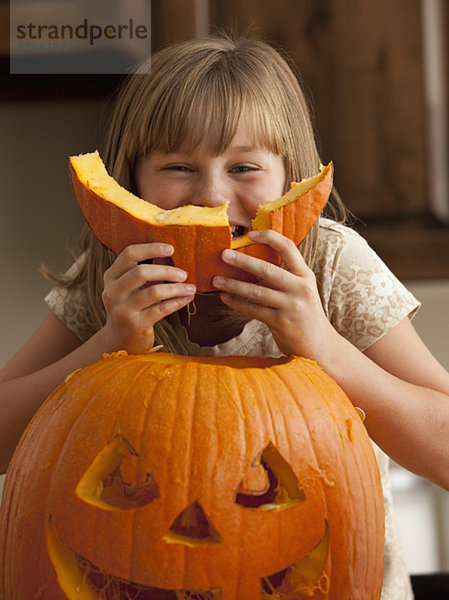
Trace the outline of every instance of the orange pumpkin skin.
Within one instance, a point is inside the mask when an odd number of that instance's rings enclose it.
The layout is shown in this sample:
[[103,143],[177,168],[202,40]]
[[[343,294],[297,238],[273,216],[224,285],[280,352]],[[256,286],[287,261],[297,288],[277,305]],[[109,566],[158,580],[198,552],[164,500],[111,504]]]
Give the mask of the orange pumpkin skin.
[[[218,275],[249,281],[252,276],[248,273],[225,264],[221,259],[221,251],[234,246],[229,225],[192,225],[184,224],[156,225],[135,216],[115,203],[107,188],[100,193],[94,191],[88,182],[82,181],[80,169],[74,166],[77,157],[71,157],[69,164],[71,180],[75,195],[88,224],[101,243],[117,255],[129,245],[150,242],[163,242],[172,244],[174,248],[173,261],[174,265],[186,271],[188,275],[186,281],[195,284],[199,293],[204,293],[217,290],[211,284],[212,277]],[[294,201],[273,210],[269,215],[267,227],[284,234],[298,245],[303,241],[327,203],[333,184],[333,164],[329,163],[323,170],[316,184]],[[237,251],[277,264],[282,263],[279,254],[267,246],[253,243],[248,239],[245,246],[235,247]],[[291,189],[283,198],[292,193]]]
[[[287,570],[280,599],[379,600],[381,591],[383,556],[384,517],[381,485],[374,453],[364,426],[344,392],[314,362],[296,357],[273,359],[243,357],[193,358],[160,353],[133,357],[118,352],[72,374],[56,389],[34,417],[19,444],[7,474],[0,521],[1,600],[96,600],[101,597],[84,581],[73,551],[124,585],[134,581],[143,598],[161,598],[140,585],[163,590],[189,590],[193,597],[226,600],[271,599],[261,581],[297,563],[299,571]],[[276,479],[276,494],[269,505],[247,482],[247,474],[262,468],[256,459],[263,452]],[[201,513],[207,529],[193,535],[182,517],[193,504]],[[105,473],[120,467],[120,487],[106,495],[113,486]],[[313,563],[314,548],[322,546],[326,538],[325,553]],[[260,504],[249,507],[241,501],[242,491]],[[67,571],[74,580],[67,584]],[[280,585],[274,577],[269,585]]]

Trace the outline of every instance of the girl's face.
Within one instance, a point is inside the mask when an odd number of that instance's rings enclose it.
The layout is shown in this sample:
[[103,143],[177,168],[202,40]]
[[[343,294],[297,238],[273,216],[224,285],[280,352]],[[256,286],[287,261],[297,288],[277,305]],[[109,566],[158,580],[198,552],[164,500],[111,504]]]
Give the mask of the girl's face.
[[189,204],[212,207],[229,202],[228,215],[234,238],[247,233],[259,205],[282,196],[286,188],[286,171],[283,159],[264,149],[253,146],[245,121],[241,120],[231,144],[222,154],[215,156],[200,147],[192,152],[186,152],[182,147],[174,153],[166,153],[155,151],[137,161],[135,176],[138,194],[145,200],[165,209],[170,209]]

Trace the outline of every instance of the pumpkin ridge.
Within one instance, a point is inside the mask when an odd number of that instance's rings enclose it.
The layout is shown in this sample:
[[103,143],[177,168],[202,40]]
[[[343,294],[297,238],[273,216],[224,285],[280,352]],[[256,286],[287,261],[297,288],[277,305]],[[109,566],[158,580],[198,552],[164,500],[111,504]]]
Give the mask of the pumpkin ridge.
[[[288,383],[283,377],[279,375],[278,371],[275,367],[272,372],[274,378],[281,382],[284,389],[288,391],[290,397],[294,397],[291,386]],[[286,413],[282,412],[282,417],[284,428],[287,432],[287,436],[289,451],[290,455],[292,446],[290,434],[291,434],[290,429],[286,427],[287,421]],[[270,383],[272,387],[273,393],[272,397],[276,398],[278,396],[275,394],[279,393],[279,389],[271,379]],[[296,403],[300,415],[304,424],[304,418],[300,406]],[[272,418],[274,421],[274,416]]]
[[[214,435],[211,445],[214,452],[212,477],[214,481],[220,477],[220,473],[218,471],[218,453],[217,448],[220,447],[219,436],[219,404],[214,400],[210,415],[213,417],[213,421],[210,427],[211,431],[210,436]],[[214,367],[214,375],[213,379],[215,387],[211,391],[210,398],[218,398],[217,388],[223,389],[224,385],[223,379],[220,375],[220,372]]]
[[[142,456],[145,452],[144,444],[145,438],[143,434],[149,419],[150,410],[149,403],[144,400],[143,403],[145,409],[140,422],[141,426],[139,430],[139,438],[140,442],[138,456]],[[128,546],[132,549],[129,553],[129,564],[127,570],[129,575],[126,579],[133,581],[135,580],[133,576],[133,565],[138,564],[138,557],[137,555],[138,549],[135,544],[130,542]],[[154,368],[154,363],[144,363],[133,380],[134,385],[140,390],[139,380],[145,380],[146,383],[150,379],[148,376],[148,371],[152,366]],[[139,529],[138,524],[138,511],[134,510],[132,514],[132,523],[129,532],[129,537],[132,539],[138,539],[138,533]],[[153,383],[152,390],[153,391],[157,383]],[[145,394],[149,393],[147,389]],[[148,383],[144,386],[147,388]]]
[[[263,406],[264,410],[269,412],[270,416],[273,418],[271,403],[266,394],[265,387],[261,385],[256,373],[255,373],[248,369],[247,378],[251,383],[254,390],[253,397],[258,393],[261,399],[263,399]],[[264,445],[268,444],[269,442],[276,443],[274,430],[273,427],[272,422],[270,422],[271,430],[269,434],[267,433]],[[260,417],[261,415],[262,408],[258,405],[262,403],[262,402],[254,403],[259,412]]]
[[[341,456],[345,448],[343,434],[337,417],[318,382],[322,381],[323,373],[327,378],[327,376],[321,369],[314,372],[314,378],[308,371],[305,375],[312,386],[316,391],[323,402],[335,423],[340,438],[343,443],[343,447],[339,451],[334,454],[334,459],[338,453],[338,470],[341,470]],[[340,494],[345,494],[349,488],[347,478],[347,474],[345,471],[344,481],[340,480],[338,486],[338,490]],[[339,573],[338,565],[332,564],[331,560],[329,574],[333,579],[336,578],[338,579]],[[329,543],[331,549],[337,543],[332,534],[334,530],[330,531],[330,536]],[[319,467],[322,468],[321,460],[318,456],[317,451],[314,447],[314,452],[316,456]],[[332,498],[334,491],[330,489],[328,492]],[[348,589],[351,589],[351,585],[348,585]],[[335,446],[336,450],[339,446]],[[338,518],[342,518],[340,514]],[[332,585],[331,587],[331,594],[332,592]]]
[[[316,397],[320,399],[322,407],[326,409],[326,412],[330,413],[339,433],[341,439],[341,429],[339,426],[338,420],[318,382],[322,381],[327,376],[318,365],[313,365],[313,373],[301,368],[301,376],[302,380],[307,382]],[[315,464],[312,469],[319,471],[315,479],[319,481],[326,497],[330,494],[332,496],[332,488],[335,486],[323,485],[325,482],[321,474],[321,470],[325,469],[327,478],[326,466],[319,455],[319,446],[316,448],[314,444],[310,444],[309,451],[314,457]],[[314,439],[316,435],[311,429],[307,415],[307,410],[304,412],[308,399],[305,400],[305,404],[300,403],[300,399],[293,395],[305,426],[309,433],[309,437],[307,441]],[[335,565],[332,565],[332,559],[330,559],[325,571],[332,580],[336,577]],[[330,548],[336,544],[333,533],[334,528],[329,526],[329,540]],[[345,480],[344,491],[339,488],[339,492],[343,494],[347,493],[348,484],[345,471]],[[344,449],[343,447],[338,454],[339,458],[338,460],[339,466],[334,468],[337,471],[341,470],[341,453]],[[283,380],[284,372],[279,373],[277,369],[273,369],[275,375]],[[335,599],[330,594],[329,598],[333,600],[350,600],[341,598]],[[301,367],[304,363],[304,359],[301,359]],[[288,381],[285,384],[290,388]],[[349,584],[347,589],[352,589]],[[329,515],[326,516],[329,522]],[[331,550],[329,555],[332,556]]]
[[[360,507],[357,513],[357,518],[363,521],[362,530],[366,531],[370,525],[370,514],[372,514],[366,501],[366,498],[359,491],[359,501]],[[361,468],[359,457],[357,454],[351,456],[353,460],[353,467],[357,472],[359,476],[359,480],[361,483],[363,470]],[[363,562],[360,567],[365,574],[364,586],[366,590],[369,584],[366,575],[368,571],[368,555],[366,554]],[[346,475],[345,480],[347,488],[352,487],[347,477]],[[353,531],[354,546],[356,542],[355,538],[357,532]],[[359,554],[358,560],[362,561],[362,557]]]
[[315,387],[322,399],[328,407],[330,413],[336,424],[343,446],[344,448],[346,443],[345,440],[345,436],[338,419],[332,408],[330,403],[323,392],[321,388],[317,386],[314,379],[312,379],[311,374],[307,372],[306,376],[313,387]]
[[[247,397],[241,398],[239,387],[239,383],[235,372],[232,372],[232,382],[237,393],[230,396],[233,398],[239,397],[240,401],[239,414],[241,410],[244,416],[242,424],[239,429],[240,437],[239,441],[242,449],[242,455],[241,462],[244,462],[244,458],[248,453],[248,438],[251,432],[248,432],[248,415],[252,413],[244,409],[244,404],[248,402]],[[239,578],[237,582],[237,589],[240,588],[244,579],[244,574],[239,566],[245,564],[245,553],[246,549],[245,544],[240,543],[237,556],[237,563],[239,567]],[[238,539],[245,539],[245,516],[242,510],[239,514],[238,533]],[[245,380],[251,380],[252,372],[249,370],[245,372]],[[258,420],[260,420],[260,409],[256,404],[256,407],[259,411]],[[232,501],[235,502],[236,488]],[[253,399],[251,397],[251,403],[254,405]]]
[[[127,385],[124,389],[122,393],[122,397],[120,402],[117,407],[117,414],[116,419],[113,424],[113,429],[116,430],[116,434],[122,435],[119,421],[120,419],[122,406],[126,403],[128,399],[127,395],[132,392],[133,388],[137,385],[140,377],[146,375],[145,371],[148,365],[143,365],[139,365],[139,370],[130,377]],[[134,370],[135,366],[134,361],[131,356],[129,361],[126,366],[131,370],[129,371]],[[133,447],[137,446],[136,440],[133,440]],[[144,418],[142,416],[142,421]],[[142,437],[140,435],[140,440]]]
[[[11,530],[13,533],[12,537],[17,538],[14,534],[17,528],[13,515],[17,516],[20,510],[20,502],[10,502],[6,507],[8,511],[4,513],[0,529],[0,560],[1,560],[0,564],[4,564],[5,566],[1,571],[1,579],[0,594],[2,589],[6,589],[6,574],[10,569],[11,554],[7,552],[7,544],[8,534]],[[14,478],[11,482],[7,481],[5,486],[5,490],[10,487],[14,492],[15,498],[18,494],[17,490],[21,489],[16,483],[19,477],[17,476],[22,472],[18,470],[18,472],[14,474]],[[40,560],[42,555],[40,551],[38,559]],[[2,511],[5,510],[3,502],[2,504]]]
[[[78,415],[72,423],[69,431],[65,438],[58,457],[54,466],[54,470],[58,469],[60,462],[63,458],[64,450],[68,444],[70,436],[76,427],[78,422],[83,418],[85,409],[86,411],[89,406],[95,403],[97,394],[103,387],[106,382],[116,378],[116,373],[107,372],[104,378],[97,385],[94,392],[86,401]],[[81,378],[81,383],[83,383],[85,378],[89,381],[88,371],[87,370],[82,373],[77,371],[72,377]],[[62,391],[63,387],[67,385],[67,377],[61,389],[56,387],[56,391]],[[119,366],[119,370],[125,369],[127,365],[125,363]],[[58,405],[55,412],[62,406]],[[49,493],[51,490],[51,483],[49,487]],[[90,364],[87,369],[91,366]]]
[[[14,481],[10,481],[11,477],[7,477],[3,494],[1,507],[2,511],[2,521],[5,508],[5,504],[8,508],[8,520],[6,533],[2,523],[1,532],[6,534],[10,529],[17,533],[18,526],[20,525],[20,502],[25,497],[27,490],[25,485],[18,487],[17,480],[25,481],[25,463],[21,460],[22,455],[27,456],[25,437],[23,435],[17,447],[8,470],[14,472]],[[41,420],[47,411],[48,407],[45,407],[46,402],[44,402],[36,413],[35,417],[26,428],[27,436],[31,438],[32,442],[37,442],[39,426]],[[40,550],[35,562],[37,564],[45,566],[45,553]],[[63,383],[50,395],[54,398],[63,395],[62,389]],[[9,562],[2,571],[4,576],[9,572],[14,572],[14,564],[11,557],[12,568],[9,571]],[[12,511],[9,509],[15,506],[15,514],[18,522],[11,525]],[[36,464],[36,453],[28,457],[28,463]],[[10,554],[6,553],[6,543],[5,550],[1,558],[6,561],[10,558]],[[47,487],[46,499],[45,504],[48,505],[49,490]],[[0,589],[10,589],[6,579],[4,587]],[[45,525],[41,523],[39,528],[42,532]],[[7,506],[5,502],[6,497],[9,500]]]
[[[198,400],[198,396],[197,392],[198,388],[198,365],[195,364],[190,375],[189,382],[189,386],[179,386],[183,393],[176,393],[177,401],[177,406],[175,414],[179,414],[180,405],[189,406],[188,426],[186,427],[188,432],[187,441],[188,448],[185,448],[186,468],[184,475],[188,484],[185,485],[185,492],[183,500],[184,508],[197,498],[191,498],[191,492],[192,470],[194,467],[194,461],[193,457],[195,444],[195,410]],[[186,552],[187,554],[187,546],[183,545],[181,569],[183,573],[185,573],[187,561]],[[189,402],[183,401],[183,394],[193,397],[193,401]],[[178,384],[181,384],[181,377],[178,375]],[[184,584],[182,587],[185,588]]]
[[[238,402],[237,399],[238,397],[240,401],[240,394],[236,394],[236,392],[240,391],[233,372],[230,368],[224,377],[217,369],[217,376],[216,381],[219,382],[221,389],[226,389],[229,399],[237,410],[242,419],[245,420],[246,416],[242,406],[242,401]],[[234,391],[231,391],[230,385],[227,379],[231,379],[234,387]]]
[[[308,445],[308,450],[312,453],[317,467],[321,470],[321,466],[314,446],[309,440],[313,439],[312,433],[306,418],[303,411],[303,407],[299,399],[295,397],[294,391],[288,380],[286,382],[286,378],[282,376],[283,372],[282,370],[280,373],[278,369],[274,368],[272,372],[274,376],[278,378],[286,388],[289,392],[290,396],[295,399],[295,403],[298,410],[301,415],[302,422],[305,428],[309,434],[309,439],[305,441]],[[303,366],[302,362],[295,366],[301,367],[298,371],[298,376],[299,374],[304,381],[304,373]],[[273,385],[273,392],[276,393],[276,391]],[[289,440],[289,446],[291,447],[290,437]],[[304,360],[300,358],[301,361]]]
[[[64,441],[58,458],[54,467],[55,472],[59,467],[60,463],[64,457],[64,451],[67,445],[68,445],[79,420],[85,418],[86,414],[90,407],[96,403],[97,399],[97,395],[101,393],[111,380],[116,380],[118,375],[123,373],[123,371],[127,370],[131,371],[133,366],[129,356],[120,357],[114,356],[107,356],[105,360],[111,360],[117,362],[116,370],[107,374],[96,387],[95,391],[86,403],[76,419],[73,422],[70,431]],[[94,537],[95,525],[97,519],[98,513],[94,510],[91,515],[90,527],[87,528],[92,536],[87,544],[90,549],[95,545],[96,541]],[[120,409],[123,404],[123,400],[118,408],[116,418],[112,424],[111,429],[114,428],[120,413]],[[47,514],[51,514],[50,512],[51,506],[46,505],[46,510]],[[89,370],[84,373],[89,382]],[[50,481],[49,490],[49,496],[52,491],[52,486]],[[125,389],[130,389],[129,382]],[[111,438],[115,435],[111,431]],[[89,367],[94,367],[95,363]],[[77,377],[77,373],[73,376]]]
[[[311,441],[313,438],[312,430],[304,413],[302,405],[287,377],[282,377],[288,373],[275,367],[272,370],[272,380],[270,381],[273,391],[272,397],[276,398],[279,391],[279,387],[275,385],[273,379],[277,379],[284,387],[288,392],[289,399],[295,404],[297,410],[301,417],[301,424],[308,433],[308,437],[302,435],[302,443],[307,446],[307,450],[312,456],[317,467],[321,470],[321,462],[318,458],[317,452],[314,445]],[[294,365],[296,373],[296,377],[300,378],[304,381],[304,368],[303,370],[304,359],[298,356],[298,362]],[[287,433],[287,437],[290,457],[293,453],[291,451],[293,446],[291,436],[291,432],[289,427],[285,426]],[[307,493],[307,497],[317,493],[315,483]],[[320,476],[318,494],[323,495],[323,483]],[[287,425],[286,416],[282,411],[283,425]],[[301,483],[305,484],[304,478]],[[303,485],[300,486],[304,489]],[[297,380],[295,382],[297,386]]]
[[[250,420],[248,417],[244,420],[245,428],[243,445],[244,449],[244,455],[248,455],[248,446],[247,441],[250,437],[255,422],[269,422],[270,432],[266,431],[261,446],[253,448],[256,454],[250,458],[252,463],[269,443],[276,444],[273,428],[273,417],[271,403],[266,394],[266,390],[260,383],[257,373],[249,369],[245,373],[246,379],[250,384],[250,389],[252,390],[251,401],[251,408],[258,413],[256,418],[255,414]],[[239,564],[244,564],[246,548],[241,543],[239,555]],[[276,545],[278,551],[280,546],[279,533],[280,532],[276,531],[277,537]],[[244,526],[243,512],[240,522],[240,529]],[[264,419],[264,415],[268,412],[272,419]],[[248,411],[247,406],[244,411],[245,416],[252,413]],[[253,401],[257,395],[258,402]],[[244,579],[244,573],[240,576]],[[250,465],[245,465],[247,469]],[[239,530],[239,535],[242,535]]]
[[[220,386],[222,386],[222,380],[225,380],[225,387],[232,404],[240,415],[242,415],[242,420],[238,423],[239,427],[238,432],[238,440],[241,450],[239,467],[244,462],[244,458],[248,453],[248,435],[247,428],[249,412],[244,409],[244,404],[248,402],[247,395],[242,396],[239,381],[237,381],[237,374],[229,367],[220,379]],[[233,566],[238,572],[238,579],[236,585],[236,589],[232,590],[235,596],[242,583],[242,579],[244,581],[245,574],[240,565],[245,565],[245,543],[240,543],[236,554],[234,554],[235,562]],[[236,534],[237,538],[245,541],[245,515],[243,511],[238,511],[234,513],[238,519],[238,528]],[[237,491],[238,482],[233,494],[231,502],[235,503],[235,498]],[[248,370],[244,368],[245,378],[248,379]]]
[[[182,385],[181,376],[177,369],[178,365],[161,365],[161,368],[157,370],[158,378],[165,380],[168,374],[170,377],[170,390],[177,402],[167,403],[171,408],[170,414],[171,418],[170,423],[165,423],[170,433],[170,437],[166,440],[167,444],[166,451],[170,456],[175,452],[176,446],[176,437],[178,434],[177,424],[180,418],[179,415],[183,414],[183,408],[186,404],[183,394],[187,392],[188,385]],[[169,471],[163,483],[163,487],[166,489],[169,477],[177,477],[181,479],[184,490],[183,505],[187,507],[189,490],[185,482],[189,480],[186,473],[173,473],[173,462],[170,462],[170,466]],[[182,560],[181,567],[183,573],[185,568],[186,562],[185,549],[181,554]],[[190,428],[187,442],[191,445],[191,437],[192,431]],[[168,565],[164,563],[161,568],[167,571]],[[177,515],[170,515],[169,523],[173,521],[172,517],[176,517]],[[184,455],[187,456],[187,452],[184,448]],[[167,419],[169,415],[167,411],[165,415]],[[184,431],[180,434],[184,437]]]
[[[349,482],[348,477],[350,472],[355,470],[361,475],[360,462],[358,453],[348,453],[347,444],[342,444],[339,452],[335,454],[334,458],[338,458],[339,466],[344,462],[350,461],[352,468],[345,471],[344,478],[340,478],[338,488],[339,494],[347,494],[349,489],[354,496],[355,492],[354,487],[358,487],[357,498],[364,498],[364,505],[358,508],[355,517],[349,512],[349,507],[341,507],[337,518],[342,522],[360,520],[360,513],[363,512],[363,524],[351,530],[352,537],[351,543],[344,546],[348,548],[348,554],[350,549],[357,547],[356,543],[352,541],[356,539],[360,531],[369,531],[372,527],[370,520],[373,512],[377,514],[372,508],[372,498],[367,498],[363,493],[362,477],[354,478]],[[329,408],[336,423],[346,417],[350,409],[354,410],[354,418],[359,418],[349,399],[339,387],[341,396],[346,398],[347,403],[343,404],[337,403],[336,407],[340,414],[340,418],[332,409],[323,389],[326,384],[327,374],[320,369],[316,374],[314,385]],[[349,555],[345,561],[339,555],[340,563],[334,565],[332,578],[338,586],[338,579],[343,578],[349,590],[353,585],[352,578],[357,576],[353,573],[344,568],[353,558]],[[363,556],[357,555],[357,561],[364,561],[359,565],[365,575],[365,583],[363,588],[359,582],[358,589],[364,589],[368,594],[367,576],[369,572],[368,553],[364,551]],[[378,532],[384,528],[383,521],[380,525],[376,523]],[[337,490],[329,489],[330,497],[334,496]],[[331,536],[330,543],[332,548],[336,543]],[[343,435],[341,428],[338,426],[340,439]],[[306,376],[310,379],[312,375],[308,372]],[[357,596],[357,600],[363,600],[362,597]],[[369,451],[366,446],[363,451]],[[329,505],[332,511],[332,501]]]
[[[280,377],[278,371],[279,365],[275,365],[267,372],[271,375],[265,383],[264,387],[260,386],[256,375],[249,370],[248,374],[253,380],[251,385],[258,397],[257,406],[261,412],[263,403],[265,412],[270,414],[268,421],[277,432],[278,436],[273,429],[264,442],[264,449],[268,443],[272,444],[276,452],[289,464],[294,453],[291,452],[290,430],[285,412],[276,410],[276,406],[282,403],[284,410],[286,405],[279,399],[285,395],[287,402],[292,403],[295,396],[293,389],[284,378]],[[284,541],[281,528],[275,529],[276,537],[276,548],[275,552],[278,556],[282,555],[282,550],[284,546]],[[288,439],[288,456],[279,450],[280,441],[279,437]],[[302,359],[297,357],[295,366],[295,377],[302,376]],[[278,598],[292,599],[298,598],[296,590],[290,595],[281,594]],[[268,578],[276,574],[272,573],[260,578],[260,582],[264,581],[268,587],[272,587]],[[294,477],[300,489],[303,489],[302,483],[293,469]],[[309,445],[308,452],[316,453],[309,440],[303,440]],[[270,596],[261,588],[262,597],[268,600]],[[301,416],[305,429],[309,431],[301,410]],[[290,561],[281,571],[288,570],[291,565]],[[300,408],[296,401],[293,406]],[[283,419],[281,427],[279,419]],[[325,495],[321,491],[321,497]]]
[[[369,511],[369,506],[367,506],[367,500],[363,494],[358,494],[362,497],[363,501],[360,501],[361,506],[358,514],[363,514],[363,521],[364,521],[362,529],[365,531],[370,527],[370,520],[373,510]],[[357,468],[359,475],[359,481],[361,481],[363,474],[363,465],[367,459],[367,449],[360,444],[358,445],[359,451],[356,455],[359,460],[357,460]],[[370,477],[373,485],[381,485],[379,474],[378,470],[373,470],[363,476]],[[379,522],[377,511],[374,511],[375,529],[379,531],[383,530],[385,526],[385,521]],[[367,570],[369,558],[367,554],[365,557],[365,589],[367,589],[369,585],[369,581],[367,581]],[[377,554],[383,557],[383,548],[382,544],[377,544]],[[359,427],[365,428],[364,424],[360,422]]]

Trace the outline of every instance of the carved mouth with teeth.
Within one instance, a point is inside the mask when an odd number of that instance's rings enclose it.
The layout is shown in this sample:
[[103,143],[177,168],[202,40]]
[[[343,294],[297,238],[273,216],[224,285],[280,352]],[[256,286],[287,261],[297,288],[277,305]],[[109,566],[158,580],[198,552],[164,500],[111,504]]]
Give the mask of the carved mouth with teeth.
[[[61,541],[51,520],[47,525],[47,544],[58,578],[66,595],[69,600],[118,600],[124,598],[143,600],[224,600],[221,588],[213,588],[205,590],[165,589],[137,583],[109,574],[81,555],[76,553]],[[315,593],[328,594],[330,580],[323,568],[327,556],[329,543],[329,533],[326,525],[325,535],[315,548],[303,558],[277,573],[264,577],[260,581],[260,600],[298,600],[315,597]],[[303,584],[297,584],[302,578]]]

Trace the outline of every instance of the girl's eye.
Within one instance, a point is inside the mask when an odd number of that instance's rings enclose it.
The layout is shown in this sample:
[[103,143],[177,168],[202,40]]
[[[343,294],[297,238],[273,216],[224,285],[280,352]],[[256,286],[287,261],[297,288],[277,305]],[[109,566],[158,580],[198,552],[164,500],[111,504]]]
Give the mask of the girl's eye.
[[257,170],[257,167],[249,165],[238,165],[231,170],[231,172],[238,173],[244,173]]
[[176,164],[174,165],[168,165],[164,167],[163,166],[163,170],[167,170],[179,172],[191,172],[191,168],[185,165],[181,164]]

